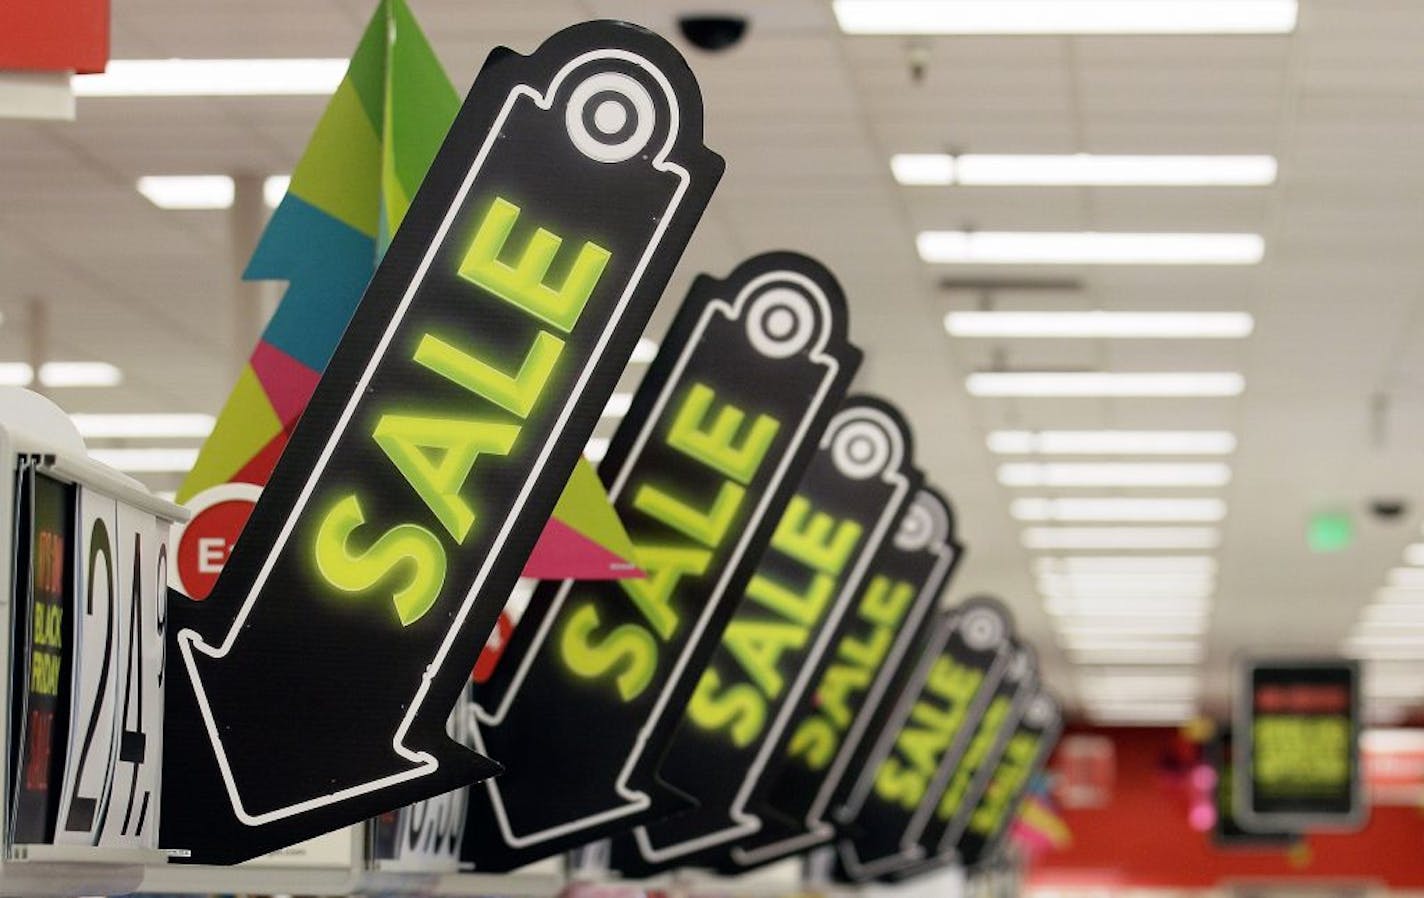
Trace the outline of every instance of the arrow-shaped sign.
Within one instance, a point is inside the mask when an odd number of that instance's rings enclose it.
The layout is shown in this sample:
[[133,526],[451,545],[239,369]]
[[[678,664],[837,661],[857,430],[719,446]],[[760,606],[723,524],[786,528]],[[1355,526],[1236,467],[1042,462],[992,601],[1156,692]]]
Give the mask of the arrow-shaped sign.
[[[860,358],[846,341],[844,300],[832,276],[814,260],[795,254],[778,252],[749,259],[723,281],[698,278],[616,433],[599,471],[635,545],[644,581],[541,583],[489,681],[477,688],[476,745],[510,765],[507,773],[473,791],[465,855],[480,871],[508,870],[687,805],[684,798],[658,781],[656,764],[735,606]],[[552,720],[572,737],[549,738]]]
[[174,615],[177,682],[164,784],[163,843],[198,861],[236,861],[493,774],[499,766],[453,742],[444,732],[447,716],[722,171],[722,161],[701,144],[701,103],[696,81],[675,49],[650,32],[618,23],[591,23],[560,31],[528,58],[498,49],[481,72],[366,293],[225,569],[205,602]]
[[1034,697],[1040,692],[1035,655],[1031,647],[1019,642],[983,714],[977,722],[961,758],[943,760],[905,835],[905,845],[914,846],[918,863],[933,862],[937,858],[951,858],[972,811],[988,786],[1006,747]]
[[738,607],[700,681],[659,771],[667,781],[696,798],[697,809],[634,830],[632,835],[615,841],[613,866],[625,873],[639,874],[670,865],[725,864],[730,843],[760,831],[765,823],[750,807],[762,777],[845,612],[857,596],[879,548],[889,536],[921,478],[911,465],[910,436],[902,416],[885,402],[864,396],[848,399],[832,421]]
[[[937,815],[950,818],[935,852],[922,862],[890,872],[888,879],[899,882],[952,864],[973,869],[989,858],[1014,817],[1033,775],[1041,768],[1056,743],[1063,722],[1059,705],[1046,690],[1039,688],[1024,699],[1021,716],[997,733],[993,732],[994,714],[988,714],[962,764],[955,771],[956,779],[962,774],[958,803],[952,800],[954,792],[947,793],[936,807]],[[1003,699],[1004,716],[1012,722],[1010,700]],[[951,789],[957,788],[952,778]]]
[[954,763],[964,755],[971,735],[994,694],[1013,653],[1012,624],[1005,608],[991,599],[973,598],[939,619],[913,671],[876,734],[866,762],[832,810],[839,829],[837,840],[838,878],[862,883],[922,859],[907,834],[942,762]]
[[798,826],[782,831],[772,825],[738,843],[731,851],[732,860],[744,868],[765,864],[831,839],[835,831],[828,814],[832,799],[896,674],[913,660],[909,655],[962,552],[953,534],[953,519],[948,502],[936,491],[922,487],[903,514],[894,537],[883,542],[870,567],[853,610],[843,616],[827,651],[775,749],[753,806],[761,818],[798,821]]

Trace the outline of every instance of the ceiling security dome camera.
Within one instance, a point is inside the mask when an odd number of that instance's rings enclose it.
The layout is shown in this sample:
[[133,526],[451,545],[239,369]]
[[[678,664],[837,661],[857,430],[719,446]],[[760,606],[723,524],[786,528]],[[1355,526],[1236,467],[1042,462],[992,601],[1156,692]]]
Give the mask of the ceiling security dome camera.
[[749,22],[744,16],[728,15],[689,15],[678,18],[679,28],[684,38],[693,45],[702,50],[713,53],[725,51],[739,43],[745,35]]

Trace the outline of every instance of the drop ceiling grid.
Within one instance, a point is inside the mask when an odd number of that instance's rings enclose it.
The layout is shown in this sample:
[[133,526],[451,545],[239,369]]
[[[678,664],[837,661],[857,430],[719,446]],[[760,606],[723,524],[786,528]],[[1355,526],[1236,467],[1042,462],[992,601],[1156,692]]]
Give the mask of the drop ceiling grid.
[[[1300,529],[1313,504],[1390,488],[1424,498],[1424,380],[1417,323],[1424,145],[1424,7],[1395,0],[1305,0],[1299,34],[1290,38],[984,38],[932,40],[925,83],[910,85],[903,39],[841,37],[821,0],[744,5],[756,18],[747,43],[724,57],[688,52],[707,97],[707,142],[729,159],[726,179],[669,292],[679,298],[694,271],[723,275],[745,254],[779,246],[811,251],[833,266],[851,298],[853,334],[870,356],[857,388],[882,391],[904,405],[915,425],[920,462],[954,499],[969,554],[952,591],[957,598],[982,589],[1007,596],[1030,634],[1049,641],[1005,491],[997,486],[983,434],[997,427],[1227,428],[1242,435],[1209,666],[1214,701],[1225,696],[1224,660],[1237,648],[1284,633],[1328,648],[1414,531],[1361,525],[1358,549],[1335,559],[1307,555]],[[132,177],[162,169],[173,171],[286,170],[298,157],[324,104],[317,98],[81,102],[76,125],[0,125],[0,310],[10,312],[20,293],[49,288],[74,349],[109,354],[132,375],[123,390],[60,396],[81,410],[216,410],[230,383],[230,264],[222,214],[157,212],[131,189]],[[937,290],[939,272],[914,260],[913,231],[923,227],[1257,230],[1268,224],[1268,261],[1258,269],[991,269],[990,275],[1078,276],[1085,290],[1053,299],[1064,307],[1252,309],[1259,329],[1248,345],[1016,347],[1011,361],[1121,367],[1245,368],[1249,390],[1241,401],[968,400],[961,377],[989,363],[989,346],[946,338],[939,318],[974,301]],[[1276,152],[1282,180],[1272,191],[900,189],[889,183],[885,157],[894,150],[936,150],[949,146],[984,152]],[[115,8],[116,56],[343,55],[351,50],[369,13],[371,0],[265,1],[224,10],[166,0],[128,0]],[[453,79],[462,90],[491,46],[504,42],[527,53],[546,32],[588,15],[622,13],[667,30],[684,3],[410,0]],[[1373,448],[1365,400],[1382,383],[1397,389],[1390,443]],[[1291,91],[1295,126],[1285,138],[1279,112],[1283,90]],[[17,353],[15,317],[0,330],[0,353]],[[1309,603],[1329,613],[1296,613],[1284,631],[1272,623]],[[651,328],[660,334],[674,303],[667,302]],[[1013,298],[1021,309],[1043,300]]]

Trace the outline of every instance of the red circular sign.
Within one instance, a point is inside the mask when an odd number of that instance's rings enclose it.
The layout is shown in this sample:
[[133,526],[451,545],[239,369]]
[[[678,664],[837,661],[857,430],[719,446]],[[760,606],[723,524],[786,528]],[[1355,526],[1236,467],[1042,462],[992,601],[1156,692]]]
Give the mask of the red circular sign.
[[256,503],[246,499],[231,499],[213,504],[195,514],[183,530],[177,549],[177,564],[179,576],[187,595],[194,600],[201,601],[209,595],[231,551],[233,544],[244,528]]

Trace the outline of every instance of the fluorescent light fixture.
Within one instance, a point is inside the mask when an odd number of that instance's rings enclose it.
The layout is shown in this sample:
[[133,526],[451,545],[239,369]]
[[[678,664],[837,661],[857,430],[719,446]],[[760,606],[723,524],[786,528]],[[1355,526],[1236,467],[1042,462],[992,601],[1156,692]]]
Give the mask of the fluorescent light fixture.
[[1158,691],[1181,692],[1198,689],[1200,685],[1200,676],[1189,667],[1180,671],[1160,670],[1136,671],[1119,671],[1115,670],[1082,672],[1077,677],[1080,691],[1085,688],[1093,691],[1142,692],[1154,694]]
[[1264,257],[1264,240],[1260,235],[1249,233],[1137,233],[1115,232],[1006,232],[937,230],[919,232],[916,245],[922,261],[932,264],[967,264],[990,265],[1004,264],[1087,265],[1255,265]]
[[291,175],[272,175],[264,179],[263,186],[264,204],[270,208],[278,207],[290,188]]
[[610,438],[600,437],[593,437],[587,443],[584,450],[584,455],[591,461],[596,463],[602,461],[606,455],[610,442]]
[[1140,573],[1154,576],[1166,573],[1214,573],[1217,569],[1216,558],[1204,555],[1180,555],[1148,556],[1132,555],[1128,556],[1066,556],[1037,558],[1034,563],[1034,570],[1041,575],[1061,573],[1074,575],[1093,573],[1119,574]]
[[1016,520],[1036,522],[1219,522],[1226,516],[1226,503],[1219,499],[1206,498],[1184,499],[1156,498],[1066,498],[1062,499],[1040,498],[1018,498],[1011,503],[1010,512]]
[[169,210],[214,210],[230,208],[234,201],[235,189],[233,179],[225,175],[174,175],[170,176],[145,176],[137,179],[137,190],[158,208]]
[[1276,182],[1277,160],[1268,155],[1100,155],[1080,153],[1062,155],[950,154],[895,154],[891,160],[892,173],[900,184],[908,186],[1004,186],[1017,187],[1064,186],[1165,186],[1176,187],[1267,186]]
[[631,406],[633,394],[629,393],[614,393],[610,397],[602,414],[603,418],[620,418],[626,415]]
[[1165,527],[1028,527],[1022,534],[1022,544],[1029,550],[1110,550],[1133,549],[1160,550],[1208,550],[1216,548],[1221,541],[1217,529],[1206,527]]
[[1393,645],[1347,642],[1342,649],[1345,656],[1370,661],[1404,661],[1415,662],[1424,661],[1424,643],[1409,643]]
[[12,386],[25,387],[32,384],[34,377],[33,367],[26,363],[16,362],[2,362],[0,366],[0,386]]
[[123,448],[119,449],[92,449],[89,453],[94,460],[127,473],[185,473],[190,471],[198,456],[198,448]]
[[1204,658],[1204,651],[1201,646],[1189,641],[1168,642],[1164,641],[1141,644],[1123,643],[1081,643],[1063,647],[1074,664],[1170,665],[1197,664]]
[[[1418,624],[1424,625],[1424,603],[1399,604],[1390,603],[1386,604],[1370,604],[1362,610],[1361,623]],[[1420,677],[1420,683],[1424,686],[1424,677]]]
[[1174,636],[1186,637],[1199,636],[1206,631],[1210,620],[1204,616],[1185,617],[1129,619],[1089,619],[1085,622],[1064,620],[1060,622],[1059,635],[1066,643],[1073,644],[1106,640],[1133,639]]
[[1413,754],[1424,753],[1424,730],[1412,728],[1366,728],[1360,734],[1361,746],[1365,751],[1393,753],[1409,753]]
[[1297,0],[834,0],[833,7],[840,28],[847,34],[903,35],[912,34],[992,35],[1053,34],[1287,34],[1296,28]]
[[1132,616],[1137,618],[1154,617],[1198,617],[1210,612],[1210,601],[1206,596],[1172,598],[1161,600],[1152,598],[1113,596],[1082,596],[1067,598],[1050,598],[1045,603],[1045,610],[1056,618],[1087,618]]
[[71,83],[77,97],[264,96],[291,95],[326,96],[334,92],[345,74],[349,60],[342,58],[293,58],[289,59],[159,59],[111,60],[103,74],[73,76]]
[[39,381],[43,386],[56,388],[75,387],[111,387],[119,385],[123,379],[122,371],[110,363],[87,361],[51,361],[41,365],[39,371]]
[[1391,570],[1388,575],[1389,586],[1416,589],[1424,589],[1424,568],[1417,568],[1399,567]]
[[88,438],[200,438],[208,436],[214,427],[215,419],[211,414],[81,414],[70,416],[81,436]]
[[1031,463],[1003,463],[997,470],[999,482],[1007,487],[1219,487],[1231,482],[1231,468],[1222,463]]
[[1196,703],[1176,703],[1144,702],[1129,704],[1094,705],[1087,708],[1088,715],[1095,723],[1122,726],[1152,726],[1163,727],[1176,726],[1196,716]]
[[990,451],[1000,454],[1088,455],[1226,455],[1235,451],[1237,443],[1234,434],[1224,431],[1084,431],[994,431],[988,435],[987,444]]
[[1185,582],[1101,584],[1084,583],[1080,584],[1055,581],[1040,581],[1038,587],[1040,594],[1047,599],[1106,599],[1111,598],[1132,599],[1142,602],[1159,602],[1178,599],[1208,599],[1214,594],[1214,584]]
[[1247,313],[1233,312],[1003,311],[958,311],[948,313],[944,320],[946,331],[954,337],[990,338],[1119,339],[1237,339],[1249,336],[1254,328],[1254,317]]
[[1374,593],[1374,601],[1379,604],[1424,605],[1424,588],[1416,587],[1383,587]]
[[649,364],[655,359],[660,345],[655,341],[645,336],[640,338],[631,355],[630,362],[638,364]]
[[946,186],[958,183],[957,164],[958,157],[942,153],[902,153],[892,155],[890,163],[893,176],[899,184],[907,186]]
[[1071,398],[1136,397],[1230,397],[1240,395],[1244,389],[1244,378],[1237,372],[1105,372],[1083,371],[1057,372],[1025,372],[975,372],[966,377],[966,388],[970,395],[980,397]]

